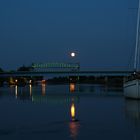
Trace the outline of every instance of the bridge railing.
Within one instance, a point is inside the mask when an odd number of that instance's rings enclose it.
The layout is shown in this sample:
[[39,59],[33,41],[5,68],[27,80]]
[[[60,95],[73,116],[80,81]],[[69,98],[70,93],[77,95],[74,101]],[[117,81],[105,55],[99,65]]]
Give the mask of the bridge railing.
[[78,71],[80,68],[80,64],[78,63],[33,63],[32,66],[32,70],[35,71]]

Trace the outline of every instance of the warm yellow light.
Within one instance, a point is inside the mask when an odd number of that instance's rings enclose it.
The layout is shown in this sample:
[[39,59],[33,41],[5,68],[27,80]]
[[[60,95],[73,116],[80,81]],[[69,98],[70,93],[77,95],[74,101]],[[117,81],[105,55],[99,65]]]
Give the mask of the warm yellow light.
[[15,82],[17,83],[18,80],[16,78]]
[[74,103],[72,103],[71,108],[71,115],[73,121],[75,118],[75,107]]
[[44,83],[42,83],[42,95],[44,96],[46,93],[46,84]]
[[74,92],[75,90],[75,84],[74,83],[70,83],[70,92]]
[[46,80],[42,80],[42,84],[46,84]]

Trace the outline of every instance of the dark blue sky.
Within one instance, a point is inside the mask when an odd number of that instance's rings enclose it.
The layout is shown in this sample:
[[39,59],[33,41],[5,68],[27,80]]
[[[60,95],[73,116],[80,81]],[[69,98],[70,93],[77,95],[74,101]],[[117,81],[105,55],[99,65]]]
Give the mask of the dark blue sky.
[[103,69],[101,68],[112,69],[116,68],[119,69],[127,69],[132,55],[134,51],[135,39],[136,18],[137,14],[137,9],[129,9],[132,8],[137,8],[138,0],[0,0],[0,66],[4,69],[15,69],[20,66],[24,64],[29,65],[33,62],[63,62],[71,61],[69,54],[70,51],[77,51],[77,56],[74,61],[80,61],[82,69],[88,68],[93,69]]

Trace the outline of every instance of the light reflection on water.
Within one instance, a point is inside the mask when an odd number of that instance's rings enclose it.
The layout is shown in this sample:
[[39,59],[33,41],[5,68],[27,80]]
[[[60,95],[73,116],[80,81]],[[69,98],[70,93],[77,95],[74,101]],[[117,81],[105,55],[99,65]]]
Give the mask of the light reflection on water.
[[17,100],[18,92],[18,86],[16,84],[15,89],[15,96]]
[[42,95],[45,96],[46,94],[46,84],[44,83],[42,83]]
[[128,100],[124,99],[122,91],[118,90],[113,90],[105,88],[101,85],[77,84],[71,83],[68,85],[51,85],[43,84],[40,86],[35,86],[29,85],[25,87],[20,87],[16,86],[0,88],[0,110],[1,114],[0,121],[0,139],[52,139],[83,140],[87,138],[93,139],[122,140],[126,139],[129,140],[140,140],[140,101],[136,101]]
[[29,91],[31,97],[32,95],[32,85],[30,83],[29,87]]

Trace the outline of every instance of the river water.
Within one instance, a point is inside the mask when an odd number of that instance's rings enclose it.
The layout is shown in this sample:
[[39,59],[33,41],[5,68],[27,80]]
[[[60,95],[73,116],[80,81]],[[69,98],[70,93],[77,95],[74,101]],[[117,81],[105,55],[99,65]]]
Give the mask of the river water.
[[101,140],[140,140],[140,101],[134,100],[128,100],[123,97],[123,91],[119,89],[115,88],[108,88],[101,85],[85,84],[74,84],[72,83],[68,85],[47,85],[43,84],[38,86],[33,86],[29,85],[25,87],[19,87],[15,86],[7,87],[0,87],[0,140],[25,140],[29,139],[38,140],[38,139],[55,140],[59,139],[62,140],[84,140],[88,139]]

